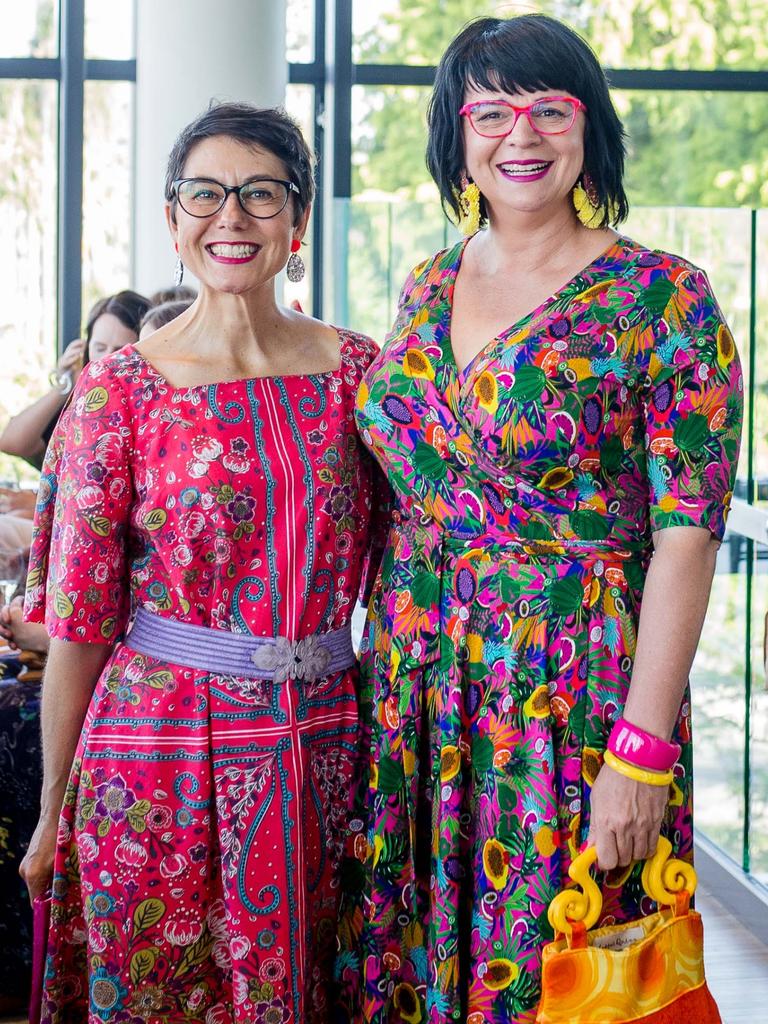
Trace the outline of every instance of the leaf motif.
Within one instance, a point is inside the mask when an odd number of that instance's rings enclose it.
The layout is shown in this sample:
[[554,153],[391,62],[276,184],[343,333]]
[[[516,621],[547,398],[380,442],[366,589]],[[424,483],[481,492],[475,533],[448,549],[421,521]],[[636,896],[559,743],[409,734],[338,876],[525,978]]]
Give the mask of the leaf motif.
[[515,382],[509,393],[511,397],[520,402],[532,402],[539,399],[545,386],[546,376],[543,370],[536,366],[530,365],[522,365],[515,373]]
[[571,524],[577,536],[585,540],[602,540],[610,534],[610,527],[605,517],[593,510],[584,509],[571,513],[570,518]]
[[113,635],[116,627],[117,621],[115,616],[110,616],[102,622],[100,629],[101,634],[106,640],[110,639]]
[[41,566],[36,566],[29,571],[26,580],[26,586],[29,590],[44,582],[46,574]]
[[205,961],[209,957],[213,944],[213,937],[205,930],[198,940],[185,948],[178,966],[175,972],[175,976],[182,974],[191,968]]
[[489,736],[485,735],[477,738],[472,745],[472,765],[476,773],[479,775],[487,773],[493,765],[493,759],[495,751],[493,742]]
[[128,823],[135,833],[141,833],[147,830],[146,819],[144,815],[134,813],[132,810],[128,810],[126,816]]
[[54,594],[54,610],[57,617],[61,619],[69,618],[74,613],[74,606],[71,600],[64,592],[57,588]]
[[404,780],[404,775],[403,766],[386,755],[381,758],[379,764],[378,783],[377,788],[379,792],[385,795],[391,795],[397,793],[400,789]]
[[152,970],[160,952],[154,947],[146,947],[136,951],[132,957],[130,963],[130,975],[131,981],[134,986],[138,986],[149,974]]
[[425,442],[418,442],[413,453],[413,461],[416,467],[423,475],[432,480],[441,480],[447,475],[447,466],[444,460],[433,446]]
[[133,915],[134,936],[158,923],[164,915],[166,910],[166,906],[164,902],[157,898],[149,898],[142,901],[136,908]]
[[166,523],[167,517],[167,513],[162,508],[156,508],[149,511],[145,516],[143,522],[144,527],[150,532],[155,532],[160,529]]
[[90,414],[98,411],[106,405],[108,400],[108,392],[104,387],[96,386],[88,391],[85,397],[84,407],[86,412]]
[[690,413],[686,418],[678,421],[675,426],[673,433],[673,440],[678,450],[686,452],[695,452],[700,450],[710,435],[708,419],[700,413]]
[[97,832],[98,836],[102,838],[106,836],[109,832],[110,826],[110,818],[106,817],[101,819],[97,827]]
[[104,516],[90,516],[86,520],[91,530],[98,536],[104,538],[109,535],[111,528],[111,522],[109,518]]
[[173,676],[171,672],[166,670],[159,670],[145,676],[142,681],[151,688],[158,689],[162,689],[173,680]]
[[439,582],[435,574],[427,570],[421,570],[415,575],[411,590],[414,602],[421,608],[427,609],[436,604],[439,598]]
[[549,590],[549,595],[552,611],[559,616],[566,617],[576,612],[583,603],[584,595],[582,583],[578,577],[571,575],[554,581]]

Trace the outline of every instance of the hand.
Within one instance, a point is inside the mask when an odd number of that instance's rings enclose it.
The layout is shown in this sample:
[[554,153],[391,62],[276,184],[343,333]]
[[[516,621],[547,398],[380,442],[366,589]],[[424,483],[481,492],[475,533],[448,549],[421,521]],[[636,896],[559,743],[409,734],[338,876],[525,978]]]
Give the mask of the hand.
[[82,369],[87,345],[87,341],[81,338],[73,341],[68,345],[59,359],[56,366],[56,371],[57,375],[71,374],[73,381],[76,381]]
[[627,778],[603,765],[591,790],[590,805],[590,827],[587,844],[596,847],[599,870],[606,871],[651,857],[655,851],[669,795],[668,787],[650,785]]
[[26,622],[23,617],[24,598],[20,596],[15,598],[8,604],[0,608],[0,637],[4,638],[13,650],[26,650],[41,653],[46,653],[50,642],[45,626],[39,623]]
[[36,492],[31,490],[0,486],[0,514],[12,514],[17,517],[33,519],[36,502]]
[[53,876],[54,859],[57,843],[58,821],[41,817],[31,839],[27,852],[18,871],[28,887],[30,902],[50,888]]

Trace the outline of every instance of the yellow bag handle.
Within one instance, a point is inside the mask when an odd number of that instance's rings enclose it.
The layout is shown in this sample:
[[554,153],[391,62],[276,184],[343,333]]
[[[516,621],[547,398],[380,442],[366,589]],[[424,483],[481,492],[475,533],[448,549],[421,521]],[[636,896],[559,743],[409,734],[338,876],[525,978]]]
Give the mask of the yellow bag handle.
[[[569,876],[578,885],[564,889],[551,901],[548,911],[548,920],[555,933],[570,937],[573,931],[572,923],[581,922],[587,931],[598,922],[602,909],[602,895],[599,887],[589,873],[598,856],[595,847],[589,847],[574,859],[569,868]],[[684,891],[691,897],[697,888],[697,877],[694,868],[686,862],[675,858],[670,859],[672,845],[666,837],[660,835],[656,851],[651,859],[646,860],[642,874],[642,884],[647,895],[659,905],[676,906],[678,895]]]

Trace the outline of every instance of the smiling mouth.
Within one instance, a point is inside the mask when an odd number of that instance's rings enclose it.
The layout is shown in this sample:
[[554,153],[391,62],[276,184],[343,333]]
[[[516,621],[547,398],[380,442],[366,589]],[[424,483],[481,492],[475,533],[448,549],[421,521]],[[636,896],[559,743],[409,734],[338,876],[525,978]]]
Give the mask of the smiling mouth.
[[253,243],[213,243],[206,246],[207,251],[214,257],[232,260],[247,260],[256,255],[261,247]]
[[543,176],[549,169],[552,165],[552,161],[512,161],[497,165],[499,170],[508,178],[524,180]]

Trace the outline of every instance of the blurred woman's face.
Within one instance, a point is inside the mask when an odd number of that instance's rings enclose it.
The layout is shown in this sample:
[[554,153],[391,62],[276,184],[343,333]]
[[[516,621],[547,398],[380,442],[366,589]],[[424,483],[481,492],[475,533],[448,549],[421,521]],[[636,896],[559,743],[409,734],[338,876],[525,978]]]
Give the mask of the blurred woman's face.
[[88,348],[89,360],[96,361],[129,344],[135,343],[138,337],[137,333],[130,328],[125,326],[114,314],[105,313],[98,317],[94,324]]

